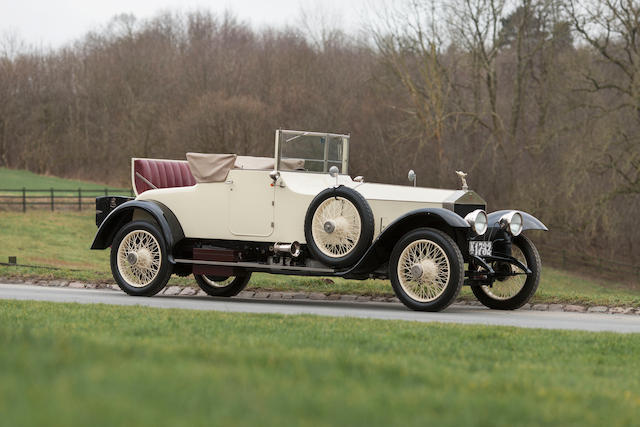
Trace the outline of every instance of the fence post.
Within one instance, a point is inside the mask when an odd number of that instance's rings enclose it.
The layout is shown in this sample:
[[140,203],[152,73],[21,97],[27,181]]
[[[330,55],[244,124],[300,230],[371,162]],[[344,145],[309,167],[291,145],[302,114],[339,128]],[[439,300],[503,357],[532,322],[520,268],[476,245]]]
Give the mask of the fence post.
[[562,251],[562,266],[564,270],[566,267],[566,251],[564,248]]
[[81,188],[79,188],[78,191],[78,208],[80,212],[82,209],[82,197]]
[[23,209],[23,213],[26,213],[26,189],[27,188],[23,187],[22,192],[22,199]]
[[107,196],[108,196],[108,188],[105,188],[104,191],[104,195]]
[[54,189],[52,188],[50,189],[51,207],[51,211],[54,211]]

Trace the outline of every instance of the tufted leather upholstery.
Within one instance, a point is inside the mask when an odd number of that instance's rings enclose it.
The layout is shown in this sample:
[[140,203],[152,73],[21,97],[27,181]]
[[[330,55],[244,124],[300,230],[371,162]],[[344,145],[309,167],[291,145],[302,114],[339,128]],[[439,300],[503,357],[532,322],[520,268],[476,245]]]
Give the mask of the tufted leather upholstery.
[[135,173],[137,172],[153,184],[158,188],[166,188],[190,186],[197,184],[191,172],[187,161],[173,160],[139,159],[133,159],[133,174],[134,186],[138,195],[152,188]]

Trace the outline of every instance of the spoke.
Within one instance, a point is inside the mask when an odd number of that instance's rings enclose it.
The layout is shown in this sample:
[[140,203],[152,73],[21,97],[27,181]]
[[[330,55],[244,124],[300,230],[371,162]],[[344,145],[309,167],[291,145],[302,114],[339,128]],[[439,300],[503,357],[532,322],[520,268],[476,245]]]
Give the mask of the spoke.
[[[398,277],[401,285],[409,296],[414,299],[421,302],[428,302],[437,299],[444,291],[449,283],[450,277],[449,261],[443,249],[433,241],[427,240],[419,240],[410,243],[402,252],[398,263]],[[423,272],[421,277],[417,278],[413,277],[412,266],[420,265]],[[426,268],[432,272],[425,271]]]
[[[500,300],[504,300],[512,298],[520,292],[526,283],[528,277],[524,272],[515,276],[510,276],[501,281],[496,280],[491,287],[487,286],[482,287],[486,294],[494,298]],[[520,261],[523,265],[528,266],[524,254],[520,248],[514,244],[512,247],[512,256]],[[510,264],[511,272],[515,273],[519,273],[522,271],[517,267]]]
[[[356,245],[361,234],[360,217],[354,205],[348,200],[341,197],[334,197],[326,200],[320,204],[316,211],[312,220],[312,233],[314,240],[321,251],[327,255],[334,257],[340,257],[349,253]],[[346,229],[335,230],[331,233],[327,233],[324,229],[324,224],[330,220],[335,221],[339,220],[348,224]]]
[[[130,285],[134,287],[143,287],[149,285],[157,276],[159,272],[161,264],[161,256],[159,244],[154,236],[150,233],[144,230],[135,230],[126,235],[119,245],[117,257],[117,262],[118,268],[123,279]],[[137,262],[131,265],[128,260],[128,255],[132,253],[136,254],[137,258]]]

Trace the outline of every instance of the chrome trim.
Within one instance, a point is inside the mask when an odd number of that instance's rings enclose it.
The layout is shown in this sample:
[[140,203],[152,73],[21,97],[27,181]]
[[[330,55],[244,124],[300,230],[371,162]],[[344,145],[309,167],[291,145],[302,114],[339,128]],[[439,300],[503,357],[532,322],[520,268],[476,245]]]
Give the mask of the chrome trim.
[[[510,234],[515,237],[519,235],[523,231],[524,225],[524,220],[522,215],[517,211],[511,211],[506,213],[500,218],[498,222],[501,228],[508,232]],[[511,223],[513,219],[516,215],[520,217],[520,227],[517,233],[513,233],[511,229]]]
[[412,168],[410,171],[409,169],[408,176],[407,174],[408,179],[413,185],[415,188],[417,185],[417,176],[414,170]]
[[[468,222],[472,229],[478,236],[482,236],[487,232],[488,228],[488,216],[485,211],[481,209],[478,209],[473,211],[466,215],[464,219]],[[481,233],[476,230],[476,224],[478,216],[482,214],[484,215],[485,221],[484,225],[484,229]]]
[[344,137],[349,138],[349,134],[330,133],[324,132],[300,131],[287,129],[280,129],[280,132],[291,133],[296,133],[301,135],[320,136],[327,136],[327,135],[339,137]]
[[287,253],[296,259],[301,253],[301,247],[299,242],[295,241],[291,243],[275,243],[273,247],[273,253]]

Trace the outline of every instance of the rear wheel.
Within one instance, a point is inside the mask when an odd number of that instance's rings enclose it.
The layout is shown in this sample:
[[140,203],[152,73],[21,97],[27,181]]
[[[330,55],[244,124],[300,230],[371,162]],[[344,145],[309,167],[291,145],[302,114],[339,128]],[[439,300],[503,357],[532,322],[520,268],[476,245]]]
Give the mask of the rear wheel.
[[[517,259],[531,270],[531,274],[527,275],[517,266],[507,263],[493,263],[492,267],[498,276],[491,286],[473,286],[472,290],[477,299],[484,305],[492,309],[505,310],[513,310],[521,307],[530,300],[538,288],[541,270],[541,260],[537,249],[527,237],[521,235],[514,238],[512,242],[512,256]],[[516,274],[499,277],[501,271],[507,274]]]
[[166,244],[162,234],[154,224],[144,221],[135,221],[123,226],[114,238],[111,249],[111,267],[113,276],[120,288],[129,295],[138,296],[153,296],[165,287],[172,273],[172,264],[168,261]]
[[252,273],[248,273],[241,276],[231,276],[227,277],[208,275],[194,275],[195,280],[201,289],[210,296],[227,297],[235,296],[245,288],[249,281]]
[[421,311],[440,311],[450,305],[458,295],[464,279],[464,262],[461,252],[451,237],[437,230],[428,228],[422,228],[406,234],[395,246],[390,257],[389,268],[389,275],[394,290],[398,298],[410,309]]

